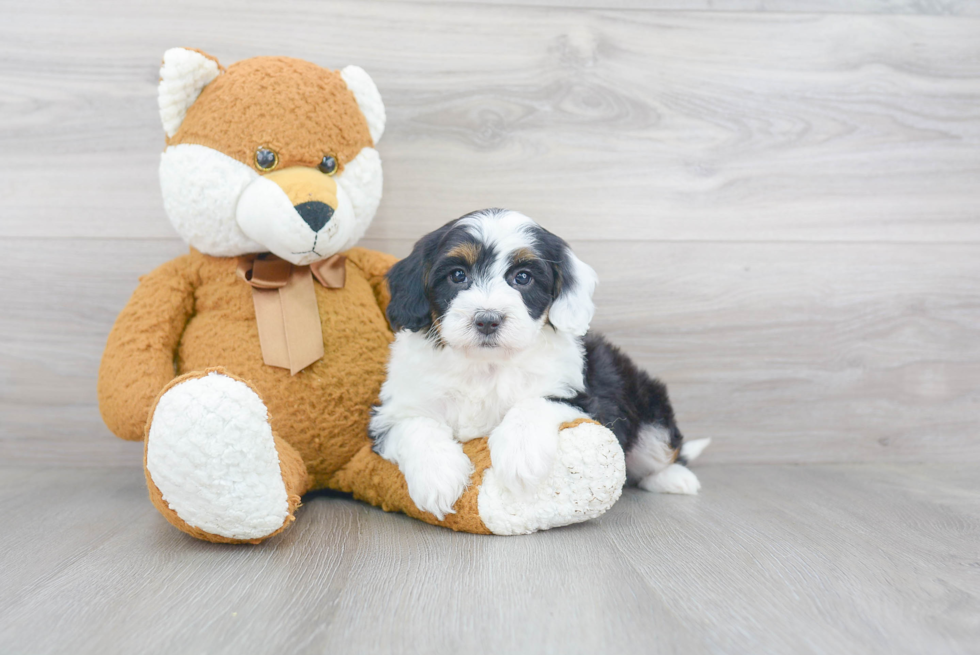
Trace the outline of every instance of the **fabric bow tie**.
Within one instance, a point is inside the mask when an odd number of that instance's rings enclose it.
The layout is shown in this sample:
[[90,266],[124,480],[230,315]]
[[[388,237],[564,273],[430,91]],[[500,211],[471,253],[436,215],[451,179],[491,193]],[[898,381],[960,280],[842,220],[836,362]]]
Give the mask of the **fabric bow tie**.
[[343,289],[346,279],[346,256],[338,254],[307,266],[297,266],[270,253],[239,257],[237,276],[251,286],[263,360],[267,365],[285,368],[293,375],[325,356],[322,329],[313,280],[314,276],[324,288]]

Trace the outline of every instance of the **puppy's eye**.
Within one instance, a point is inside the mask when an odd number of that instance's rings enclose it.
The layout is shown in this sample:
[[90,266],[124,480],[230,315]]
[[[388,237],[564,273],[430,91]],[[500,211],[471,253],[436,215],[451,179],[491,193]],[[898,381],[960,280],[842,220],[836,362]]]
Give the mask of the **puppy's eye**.
[[320,171],[328,175],[334,175],[338,168],[338,163],[335,157],[329,155],[325,155],[318,166]]
[[260,170],[267,171],[274,169],[277,165],[279,160],[277,154],[271,149],[261,147],[257,149],[255,156],[255,164]]
[[467,278],[465,271],[462,269],[455,269],[450,273],[449,278],[453,283],[461,284],[465,282]]
[[515,284],[523,286],[528,284],[532,281],[532,276],[526,271],[522,271],[517,273],[514,279]]

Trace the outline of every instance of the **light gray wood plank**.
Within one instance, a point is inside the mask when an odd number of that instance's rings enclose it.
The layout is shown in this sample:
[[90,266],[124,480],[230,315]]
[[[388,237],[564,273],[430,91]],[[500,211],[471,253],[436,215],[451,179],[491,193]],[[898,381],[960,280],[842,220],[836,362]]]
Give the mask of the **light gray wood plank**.
[[[669,243],[574,242],[575,249],[600,275],[594,326],[631,354],[642,366],[668,383],[683,431],[690,438],[712,437],[715,441],[704,457],[709,462],[979,461],[980,349],[980,249],[977,245]],[[82,465],[129,464],[139,459],[138,445],[117,442],[103,427],[96,405],[95,377],[107,333],[141,274],[185,250],[180,241],[92,240],[78,242],[0,241],[0,279],[15,279],[29,269],[32,276],[21,286],[0,286],[0,305],[5,307],[0,340],[0,459]],[[412,244],[405,240],[366,240],[363,245],[404,255]],[[561,234],[561,223],[546,225]]]
[[[963,515],[964,501],[978,491],[977,483],[961,477],[949,484],[938,470],[876,466],[846,468],[761,466],[718,475],[717,469],[698,471],[709,487],[698,502],[674,512],[650,513],[649,497],[627,493],[612,516],[611,540],[634,569],[683,620],[705,638],[713,652],[834,652],[947,653],[977,652],[980,604],[980,576],[969,569],[977,554],[973,533],[980,528],[980,517]],[[921,609],[934,603],[944,610],[920,615]]]
[[[155,107],[156,68],[163,50],[176,44],[203,46],[227,62],[265,52],[304,57],[328,65],[361,64],[374,75],[389,107],[389,129],[380,146],[386,165],[386,196],[370,235],[376,238],[413,238],[450,218],[479,207],[504,205],[565,223],[567,236],[577,239],[979,241],[980,190],[980,19],[948,16],[826,15],[702,12],[654,12],[450,4],[355,2],[315,3],[242,1],[231,12],[221,0],[176,5],[43,2],[10,6],[0,29],[0,80],[7,98],[0,108],[0,140],[9,154],[0,161],[1,236],[172,237],[157,191],[156,166],[162,138]],[[290,13],[305,17],[285,30],[269,28]]]
[[668,383],[682,428],[689,437],[717,437],[706,457],[745,462],[950,461],[980,457],[980,413],[980,295],[980,254],[973,245],[759,244],[619,244],[611,248],[587,242],[577,249],[599,270],[598,310],[593,325]]
[[196,542],[168,526],[147,501],[140,470],[4,469],[0,475],[0,519],[19,528],[0,533],[0,566],[6,573],[0,591],[0,648],[5,652],[153,652],[446,653],[450,652],[675,653],[846,652],[977,653],[980,642],[980,576],[976,571],[976,544],[980,538],[980,485],[973,466],[735,466],[699,468],[704,487],[700,497],[659,496],[631,489],[601,520],[526,537],[502,538],[456,534],[338,497],[308,497],[294,527],[261,547],[231,547]]
[[[954,15],[973,16],[980,15],[980,5],[970,0],[615,0],[611,1],[599,0],[481,0],[480,4],[511,6],[566,7],[600,9],[621,9],[657,11],[749,12],[804,13],[824,14],[829,13],[856,14],[897,14]],[[442,3],[453,4],[471,0],[437,0]]]

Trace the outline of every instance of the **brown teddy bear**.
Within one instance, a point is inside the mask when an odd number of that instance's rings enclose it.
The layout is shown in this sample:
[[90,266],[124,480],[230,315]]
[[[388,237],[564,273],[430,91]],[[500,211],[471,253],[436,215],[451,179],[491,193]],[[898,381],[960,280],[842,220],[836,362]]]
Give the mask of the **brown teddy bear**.
[[120,438],[144,441],[144,466],[151,500],[168,521],[190,535],[213,542],[257,543],[287,528],[305,492],[323,487],[343,491],[390,511],[400,511],[427,522],[474,533],[518,534],[583,521],[601,514],[617,500],[625,477],[622,451],[611,432],[589,421],[563,427],[555,470],[532,497],[516,499],[495,482],[485,438],[468,443],[465,451],[474,464],[473,482],[444,521],[415,508],[398,468],[374,453],[367,431],[370,409],[378,397],[392,336],[384,314],[388,296],[385,275],[395,258],[354,246],[371,222],[381,197],[382,168],[375,145],[384,130],[385,112],[376,86],[362,69],[352,66],[335,72],[301,60],[278,57],[251,58],[225,68],[204,52],[176,47],[164,55],[159,88],[160,113],[167,136],[159,170],[165,209],[176,230],[191,246],[190,253],[165,264],[144,277],[110,333],[97,382],[101,412],[108,427]]

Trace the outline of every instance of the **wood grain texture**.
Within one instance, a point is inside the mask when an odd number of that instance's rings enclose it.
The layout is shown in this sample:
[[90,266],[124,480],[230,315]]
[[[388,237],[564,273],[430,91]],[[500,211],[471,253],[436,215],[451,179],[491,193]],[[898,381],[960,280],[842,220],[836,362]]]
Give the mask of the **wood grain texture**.
[[[710,462],[979,461],[980,402],[980,297],[980,245],[667,243],[575,242],[576,251],[600,273],[595,327],[620,345],[642,365],[668,383],[682,429],[689,438],[712,437],[715,441],[704,457]],[[0,330],[0,442],[0,459],[92,465],[137,463],[139,449],[117,441],[104,429],[96,406],[95,377],[107,333],[141,274],[186,250],[181,241],[89,240],[78,243],[19,240],[0,247],[0,279],[14,279],[19,271],[33,270],[26,287],[0,287],[0,304],[7,309]],[[365,240],[364,245],[404,256],[410,249],[410,240]],[[50,259],[42,264],[31,264],[42,248]]]
[[0,194],[4,207],[1,236],[172,237],[157,192],[156,167],[163,140],[154,99],[160,53],[176,44],[200,46],[228,62],[265,52],[297,56],[335,67],[355,61],[373,74],[386,101],[390,127],[380,146],[386,165],[386,197],[370,235],[376,238],[414,238],[450,217],[484,206],[510,206],[543,218],[562,219],[566,235],[575,239],[735,240],[980,241],[980,19],[958,16],[834,15],[593,10],[578,8],[375,2],[238,2],[232,12],[223,0],[159,4],[45,0],[6,7],[0,33],[0,82],[6,93],[0,108],[0,141],[11,155],[0,160]]
[[980,653],[980,586],[976,545],[980,539],[980,485],[973,466],[829,466],[700,467],[703,490],[699,497],[662,496],[631,490],[599,521],[514,539],[457,534],[342,498],[325,496],[307,498],[294,528],[260,547],[215,545],[192,540],[169,526],[148,503],[140,470],[3,469],[0,473],[0,520],[17,529],[0,531],[0,651],[7,653],[201,652],[390,653],[804,653]]
[[[211,652],[354,653],[980,653],[980,438],[980,4],[956,0],[613,0],[438,2],[204,0],[156,3],[40,1],[0,7],[0,455],[0,653]],[[374,75],[388,106],[389,127],[380,147],[386,168],[385,200],[364,245],[404,256],[419,235],[468,210],[494,205],[521,209],[568,239],[602,278],[595,326],[668,384],[686,435],[715,438],[697,471],[704,486],[700,497],[667,497],[629,490],[611,511],[595,522],[520,538],[490,538],[449,532],[332,495],[308,497],[294,529],[258,548],[199,543],[172,529],[147,502],[139,445],[113,439],[97,414],[94,379],[108,330],[142,273],[185,251],[164,217],[155,173],[162,141],[155,100],[158,58],[174,45],[202,47],[227,62],[260,54],[286,54],[333,66],[358,63]],[[876,462],[871,465],[779,465],[797,462]]]
[[356,61],[373,74],[388,104],[389,128],[380,146],[386,165],[385,200],[364,244],[403,255],[419,235],[468,210],[497,204],[521,209],[571,241],[602,277],[595,325],[668,383],[688,437],[715,437],[708,462],[976,461],[980,456],[980,299],[977,288],[980,235],[980,26],[969,5],[953,0],[813,4],[783,0],[696,2],[684,13],[658,0],[626,0],[599,10],[577,0],[503,4],[356,1],[313,3],[207,0],[160,3],[5,3],[0,30],[0,275],[15,282],[0,287],[0,459],[19,462],[135,466],[139,450],[108,435],[95,405],[95,373],[108,330],[141,274],[184,251],[163,214],[155,170],[162,141],[155,98],[159,54],[175,44],[201,46],[228,62],[258,54],[286,54],[336,66]]
[[[973,16],[980,15],[980,4],[970,0],[481,0],[481,4],[512,6],[565,7],[600,9],[619,9],[667,11],[740,12],[810,13],[817,14],[837,13],[846,14],[873,14],[956,15]],[[442,3],[455,3],[469,2],[473,0],[437,0]]]

